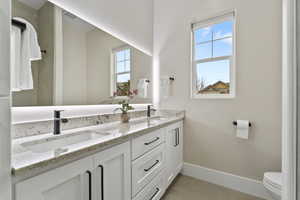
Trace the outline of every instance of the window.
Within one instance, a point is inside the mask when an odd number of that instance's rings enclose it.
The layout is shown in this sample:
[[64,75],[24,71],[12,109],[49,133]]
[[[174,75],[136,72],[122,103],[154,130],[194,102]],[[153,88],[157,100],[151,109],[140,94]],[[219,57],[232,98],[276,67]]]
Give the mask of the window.
[[193,47],[192,62],[192,98],[228,98],[234,97],[235,93],[234,74],[235,48],[235,24],[234,13],[232,13],[213,18],[199,23],[192,24],[192,43]]
[[124,47],[113,51],[113,72],[112,85],[113,85],[112,89],[113,93],[117,96],[128,96],[128,94],[130,89],[131,69],[131,49],[128,47]]

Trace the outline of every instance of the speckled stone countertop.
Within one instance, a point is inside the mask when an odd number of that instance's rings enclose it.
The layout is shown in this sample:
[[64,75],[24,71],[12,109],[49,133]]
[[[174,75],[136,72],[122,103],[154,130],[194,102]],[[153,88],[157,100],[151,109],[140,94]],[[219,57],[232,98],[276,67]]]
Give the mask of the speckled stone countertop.
[[[52,133],[16,139],[12,141],[13,152],[12,155],[12,169],[13,181],[16,182],[40,174],[44,172],[66,164],[79,159],[86,157],[115,145],[120,144],[134,138],[152,131],[166,126],[172,123],[182,120],[184,117],[184,111],[178,111],[171,114],[155,116],[149,120],[144,117],[138,118],[131,121],[127,124],[123,124],[119,122],[110,123],[88,127],[78,128],[71,130],[63,131],[61,135],[54,136]],[[58,137],[66,138],[78,134],[92,134],[90,133],[96,134],[100,133],[101,137],[92,137],[92,138],[65,146],[64,149],[52,149],[40,151],[30,150],[24,146],[24,144],[31,145],[47,145],[45,143],[54,140]]]

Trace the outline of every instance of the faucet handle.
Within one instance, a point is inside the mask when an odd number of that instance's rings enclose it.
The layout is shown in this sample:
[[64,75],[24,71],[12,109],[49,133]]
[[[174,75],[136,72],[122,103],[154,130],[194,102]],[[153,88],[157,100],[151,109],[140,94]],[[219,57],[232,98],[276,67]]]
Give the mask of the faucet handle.
[[[153,107],[155,106],[151,104],[147,106],[149,111],[150,110],[156,111],[155,107]],[[151,110],[151,108],[152,108],[152,109]]]
[[149,109],[151,109],[151,107],[154,108],[154,105],[150,104],[146,107]]

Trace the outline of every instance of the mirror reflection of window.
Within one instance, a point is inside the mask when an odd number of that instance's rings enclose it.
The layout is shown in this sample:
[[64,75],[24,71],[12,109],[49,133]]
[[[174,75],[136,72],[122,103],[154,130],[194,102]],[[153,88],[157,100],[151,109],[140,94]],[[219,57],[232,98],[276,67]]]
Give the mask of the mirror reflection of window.
[[128,96],[129,94],[131,78],[131,51],[129,47],[123,47],[123,48],[113,51],[114,57],[114,79],[113,83],[114,87],[114,92],[115,96]]

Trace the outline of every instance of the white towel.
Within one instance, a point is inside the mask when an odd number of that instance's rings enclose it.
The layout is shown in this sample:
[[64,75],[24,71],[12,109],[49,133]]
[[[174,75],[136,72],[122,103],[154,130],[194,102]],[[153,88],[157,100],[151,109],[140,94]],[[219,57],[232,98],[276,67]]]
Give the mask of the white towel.
[[160,80],[160,95],[161,99],[167,99],[170,95],[170,83],[171,85],[170,78],[168,77],[162,77]]
[[148,79],[139,79],[137,85],[138,93],[138,97],[143,98],[147,98],[148,96],[148,88],[149,82],[148,84]]
[[18,28],[14,26],[12,26],[11,33],[11,87],[12,91],[20,91],[20,73],[21,47],[21,30]]
[[33,25],[26,20],[22,18],[17,17],[13,19],[15,19],[26,24],[26,29],[22,32],[21,37],[21,46],[20,65],[20,69],[19,86],[19,90],[29,90],[33,89],[33,81],[31,65],[31,61],[39,60],[42,58],[41,53],[40,47],[38,43],[38,40],[37,33]]

